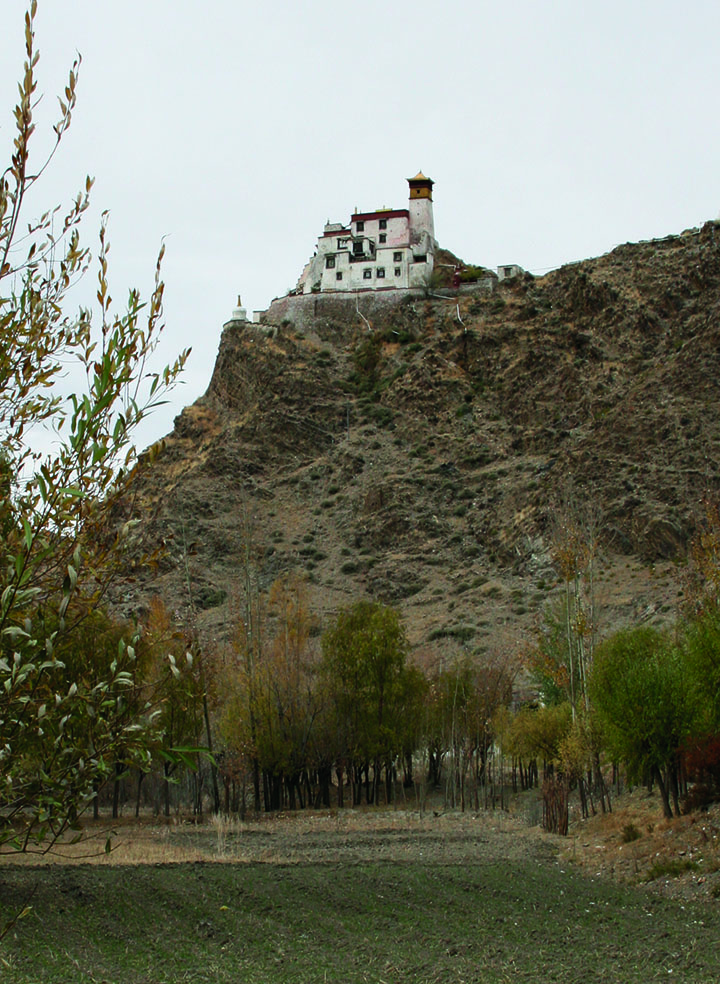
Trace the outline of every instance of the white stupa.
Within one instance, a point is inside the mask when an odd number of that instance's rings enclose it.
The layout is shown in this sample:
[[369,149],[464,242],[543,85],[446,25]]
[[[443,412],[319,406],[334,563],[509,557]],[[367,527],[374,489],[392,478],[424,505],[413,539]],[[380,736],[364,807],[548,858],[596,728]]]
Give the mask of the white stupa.
[[248,322],[247,311],[242,305],[241,296],[238,294],[237,305],[233,310],[230,318],[223,327],[232,327],[232,326]]

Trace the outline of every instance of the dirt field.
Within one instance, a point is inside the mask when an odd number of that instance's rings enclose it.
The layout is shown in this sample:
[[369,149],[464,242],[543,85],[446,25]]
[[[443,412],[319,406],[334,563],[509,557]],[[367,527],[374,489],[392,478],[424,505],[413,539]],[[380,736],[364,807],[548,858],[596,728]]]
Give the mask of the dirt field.
[[[0,980],[5,984],[181,984],[311,984],[508,984],[515,981],[585,984],[589,977],[614,984],[643,984],[672,976],[685,984],[716,984],[720,977],[720,878],[715,813],[664,823],[656,801],[637,791],[617,804],[615,813],[572,826],[569,838],[550,837],[526,820],[536,807],[528,803],[516,814],[354,810],[283,815],[247,822],[122,821],[115,825],[114,851],[101,854],[108,827],[89,825],[87,841],[45,858],[5,858],[0,861],[0,925],[29,903],[31,911],[0,943]],[[624,830],[631,822],[639,836],[626,844]],[[662,862],[666,868],[649,882],[644,878]]]
[[[215,862],[290,864],[313,863],[417,862],[423,860],[446,864],[503,860],[509,863],[533,859],[568,864],[587,874],[622,883],[643,886],[668,897],[720,899],[720,804],[705,812],[669,821],[662,819],[658,797],[637,788],[614,802],[612,812],[582,821],[575,814],[568,837],[551,836],[530,820],[541,815],[534,793],[513,802],[510,813],[499,811],[459,811],[374,808],[280,813],[244,822],[207,816],[199,825],[184,817],[109,820],[85,823],[85,837],[79,844],[62,846],[49,855],[0,856],[0,864],[64,864],[81,862],[96,865],[119,865]],[[672,872],[655,878],[648,877],[665,865]],[[627,829],[632,828],[635,840],[627,841]],[[109,837],[112,849],[109,855],[104,850]]]
[[[181,818],[114,821],[86,824],[86,836],[80,844],[61,846],[47,856],[12,857],[12,864],[66,864],[80,861],[92,864],[111,865],[206,862],[264,863],[287,864],[310,862],[416,861],[425,858],[444,863],[457,863],[472,857],[478,859],[504,856],[513,861],[536,851],[547,857],[555,851],[555,839],[504,813],[420,812],[352,809],[343,811],[281,813],[245,822],[212,817],[200,824]],[[103,853],[107,836],[111,837],[112,853]]]

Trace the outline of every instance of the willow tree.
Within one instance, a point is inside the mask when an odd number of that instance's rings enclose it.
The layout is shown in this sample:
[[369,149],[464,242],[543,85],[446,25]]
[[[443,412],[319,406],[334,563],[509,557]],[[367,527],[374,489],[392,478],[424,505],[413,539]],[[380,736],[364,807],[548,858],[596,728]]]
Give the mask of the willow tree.
[[409,649],[406,633],[398,611],[376,602],[363,601],[339,612],[334,622],[322,636],[321,674],[325,682],[328,710],[335,722],[338,758],[348,768],[353,785],[354,802],[359,803],[361,777],[365,776],[366,798],[369,803],[376,800],[381,772],[385,768],[387,798],[391,796],[393,771],[396,756],[407,753],[406,728],[401,715],[408,704],[408,686],[415,687],[414,677],[408,675],[406,663]]
[[665,635],[648,626],[616,632],[598,648],[590,681],[590,694],[602,724],[608,749],[618,761],[624,760],[631,778],[640,780],[649,774],[656,782],[661,795],[664,816],[679,815],[678,780],[679,754],[685,741],[695,733],[702,707],[701,695],[684,653]]
[[[14,139],[8,164],[0,173],[0,430],[2,441],[0,575],[0,810],[0,846],[10,850],[47,849],[92,798],[121,755],[124,762],[146,756],[149,706],[143,704],[130,721],[126,713],[128,693],[136,687],[135,647],[122,636],[103,674],[72,674],[68,653],[84,622],[99,606],[120,568],[127,529],[117,522],[117,506],[132,481],[136,454],[132,436],[138,424],[158,405],[182,368],[187,352],[166,368],[152,373],[149,363],[162,327],[161,251],[156,268],[154,290],[146,303],[134,289],[120,311],[113,305],[108,286],[108,242],[103,218],[96,261],[81,240],[81,224],[89,204],[91,178],[66,208],[50,207],[35,218],[26,215],[28,197],[37,202],[42,177],[68,130],[75,107],[79,60],[73,64],[60,103],[51,152],[36,162],[31,152],[35,129],[37,52],[34,31],[37,4],[34,0],[25,16],[25,57],[17,104],[13,109]],[[92,264],[97,268],[96,308],[72,310],[68,291]],[[63,397],[60,385],[72,364],[84,381],[78,392]],[[34,449],[40,428],[53,433],[48,453]]]

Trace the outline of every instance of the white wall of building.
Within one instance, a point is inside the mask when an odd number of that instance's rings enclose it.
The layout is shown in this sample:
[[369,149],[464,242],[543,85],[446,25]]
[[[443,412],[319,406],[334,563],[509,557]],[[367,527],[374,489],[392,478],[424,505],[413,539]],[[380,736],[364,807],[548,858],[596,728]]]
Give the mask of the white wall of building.
[[432,200],[428,198],[416,198],[409,201],[410,222],[413,235],[413,239],[417,238],[422,239],[424,233],[434,243],[435,238],[434,233],[434,224]]

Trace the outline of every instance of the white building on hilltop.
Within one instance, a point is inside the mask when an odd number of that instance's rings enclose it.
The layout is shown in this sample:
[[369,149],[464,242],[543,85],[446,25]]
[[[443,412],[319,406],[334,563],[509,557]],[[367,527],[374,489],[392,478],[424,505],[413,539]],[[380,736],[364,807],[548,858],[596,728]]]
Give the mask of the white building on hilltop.
[[433,181],[420,172],[409,180],[409,208],[400,210],[383,208],[372,212],[354,213],[347,227],[341,223],[327,223],[318,243],[317,251],[305,267],[295,290],[295,294],[419,287],[425,285],[433,269],[435,249],[432,192]]

